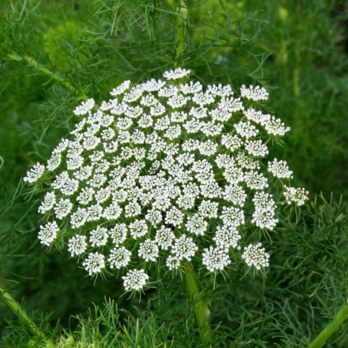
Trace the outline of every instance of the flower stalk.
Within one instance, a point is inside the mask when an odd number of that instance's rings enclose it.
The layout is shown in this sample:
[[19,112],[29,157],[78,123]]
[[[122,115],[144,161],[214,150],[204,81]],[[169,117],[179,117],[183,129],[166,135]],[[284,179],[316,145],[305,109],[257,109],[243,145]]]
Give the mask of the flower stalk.
[[33,335],[41,338],[46,340],[46,338],[44,334],[40,329],[28,315],[26,312],[20,305],[10,294],[4,287],[0,281],[0,293],[5,301],[7,305],[11,310],[18,318],[22,324],[29,328]]
[[204,341],[209,342],[211,341],[210,329],[209,327],[208,318],[210,311],[206,304],[205,305],[201,297],[196,280],[195,273],[192,264],[189,262],[185,262],[184,266],[185,272],[185,278],[188,295],[193,299],[194,303],[194,307],[195,315],[201,336]]
[[309,348],[318,348],[322,347],[325,343],[331,336],[341,325],[348,317],[348,299],[347,302],[340,310],[337,314],[332,322],[327,325],[324,329],[315,339],[308,347]]

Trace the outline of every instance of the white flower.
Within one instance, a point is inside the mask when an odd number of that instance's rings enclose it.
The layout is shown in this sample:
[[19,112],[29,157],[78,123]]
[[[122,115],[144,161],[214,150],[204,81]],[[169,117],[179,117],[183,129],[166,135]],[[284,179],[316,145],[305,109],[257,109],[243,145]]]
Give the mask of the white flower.
[[293,203],[294,203],[299,206],[305,204],[305,201],[308,200],[308,196],[309,192],[303,188],[297,188],[284,186],[285,191],[284,192],[284,196],[286,200],[289,205]]
[[222,209],[221,218],[225,226],[237,227],[243,224],[244,224],[245,220],[244,215],[244,211],[238,208],[234,207],[228,207],[224,206]]
[[44,226],[40,226],[40,230],[38,234],[38,238],[40,241],[40,243],[45,245],[48,246],[55,240],[59,231],[59,228],[56,222],[55,221],[53,222],[47,222]]
[[245,201],[247,197],[247,195],[243,189],[243,188],[235,184],[231,184],[233,185],[229,185],[225,186],[225,190],[222,195],[222,196],[225,200],[230,202],[235,205],[242,207],[244,206]]
[[155,241],[149,240],[151,239],[146,239],[144,242],[140,243],[139,247],[138,252],[139,257],[143,258],[144,260],[148,262],[149,261],[155,262],[158,257],[159,249]]
[[283,136],[286,132],[290,131],[290,127],[285,127],[284,123],[279,119],[278,119],[273,116],[270,119],[264,122],[263,123],[264,127],[268,134],[278,136],[276,135]]
[[45,166],[40,164],[41,163],[37,163],[28,171],[26,175],[23,179],[24,182],[33,183],[35,182],[42,177],[43,174],[45,169]]
[[174,270],[178,269],[180,266],[180,261],[182,260],[178,259],[175,255],[169,255],[166,261],[166,265],[171,271]]
[[268,187],[268,185],[267,178],[261,173],[259,173],[255,171],[251,171],[246,173],[245,172],[244,177],[245,181],[248,187],[252,189],[261,190]]
[[75,115],[84,115],[88,113],[88,111],[89,111],[93,108],[95,103],[94,99],[91,98],[86,101],[81,103],[80,105],[76,107],[74,111],[73,111]]
[[227,134],[223,134],[222,137],[221,143],[228,149],[233,152],[235,150],[241,147],[242,143],[242,141],[238,136],[234,135]]
[[89,240],[91,244],[92,247],[98,246],[102,246],[106,245],[108,237],[108,231],[107,229],[103,227],[97,226],[98,227],[94,230],[90,231],[90,236]]
[[245,85],[242,85],[241,88],[240,93],[241,91],[241,96],[255,101],[263,100],[267,100],[268,98],[268,92],[263,88],[259,86],[257,86],[255,87],[250,85],[249,88],[246,88]]
[[256,157],[262,157],[266,156],[269,152],[267,146],[261,142],[263,141],[261,140],[247,140],[245,144],[245,148],[247,152],[248,153]]
[[198,214],[192,216],[187,219],[186,227],[187,231],[197,235],[204,235],[207,229],[208,224],[204,219],[203,217],[202,217]]
[[174,240],[174,244],[171,250],[171,254],[175,256],[178,260],[181,260],[185,258],[187,261],[191,261],[191,260],[195,253],[198,249],[197,245],[194,243],[191,237],[187,237],[186,235],[183,235],[179,238]]
[[289,168],[286,162],[281,160],[279,162],[276,158],[272,161],[274,162],[268,162],[268,171],[272,173],[275,177],[280,178],[285,178],[290,179],[293,177],[293,173]]
[[117,87],[113,89],[110,93],[113,96],[117,96],[122,94],[127,90],[129,89],[131,83],[132,82],[128,80],[126,81],[125,81]]
[[58,168],[61,163],[61,154],[59,153],[53,153],[51,157],[47,162],[47,170],[49,171],[53,171]]
[[215,248],[211,246],[208,248],[204,249],[202,257],[202,264],[206,266],[206,267],[210,272],[214,272],[217,270],[223,270],[227,265],[231,263],[230,259],[228,255],[224,249],[216,248]]
[[110,268],[112,269],[114,268],[119,269],[123,267],[125,267],[129,264],[131,257],[131,252],[128,250],[123,246],[119,247],[116,247],[112,249],[111,249],[108,261],[110,264]]
[[143,220],[135,220],[134,222],[129,225],[130,234],[132,238],[136,239],[140,237],[142,237],[148,233],[148,227],[145,221]]
[[257,135],[259,131],[258,130],[257,128],[248,121],[246,122],[244,122],[242,121],[234,125],[235,129],[239,135],[247,139],[248,139]]
[[[157,262],[160,257],[165,257],[167,267],[175,273],[184,260],[191,260],[196,253],[201,257],[201,263],[211,272],[224,270],[231,261],[228,254],[231,248],[240,251],[241,231],[248,228],[273,230],[278,222],[272,188],[280,182],[272,178],[291,179],[292,174],[285,161],[276,159],[268,163],[268,172],[261,157],[268,156],[269,137],[284,135],[289,129],[279,119],[262,113],[259,101],[267,99],[268,94],[263,88],[242,86],[240,98],[235,97],[231,85],[208,85],[206,89],[198,82],[180,83],[191,71],[180,68],[164,73],[164,80],[151,79],[139,85],[126,81],[112,91],[113,99],[100,102],[100,108],[91,99],[76,108],[74,113],[82,116],[68,138],[62,140],[52,153],[47,163],[48,174],[40,182],[50,185],[39,207],[40,214],[54,215],[68,233],[61,233],[62,238],[69,233],[68,248],[71,256],[84,256],[83,265],[91,276],[101,272],[107,263],[115,273],[125,274],[125,268],[140,261],[144,270],[131,270],[123,279],[126,291],[142,289],[149,277],[144,271],[151,266],[146,262]],[[251,245],[244,250],[244,258],[248,264],[263,268],[269,257],[260,246]],[[287,202],[302,205],[307,198],[308,191],[280,185]],[[57,222],[52,222],[40,227],[39,239],[42,244],[51,245],[59,233]],[[45,174],[45,167],[37,163],[23,180],[32,184]]]
[[100,273],[105,267],[104,255],[100,254],[102,253],[94,252],[96,253],[90,253],[87,258],[82,264],[88,272],[90,276],[91,276],[97,273]]
[[173,71],[174,70],[167,71],[163,74],[163,78],[164,77],[169,80],[171,79],[174,80],[182,78],[191,74],[190,70],[179,68],[178,68]]
[[38,212],[42,214],[52,209],[56,202],[56,197],[54,192],[47,192],[45,196],[38,209]]
[[156,231],[155,242],[159,245],[161,249],[166,250],[173,245],[172,244],[172,243],[175,238],[175,236],[171,229],[164,226],[160,226],[162,227]]
[[133,269],[135,270],[131,270],[126,274],[127,275],[122,277],[123,281],[123,284],[126,291],[134,290],[137,291],[141,290],[145,285],[147,280],[149,279],[149,276],[145,273],[143,269],[139,270]]
[[54,207],[54,211],[57,219],[62,219],[69,215],[73,207],[73,205],[69,199],[60,198],[59,200]]
[[87,220],[88,216],[87,210],[85,208],[81,208],[79,207],[76,212],[71,215],[70,222],[72,228],[75,229],[84,225]]
[[214,238],[213,238],[216,243],[217,247],[221,249],[227,249],[227,251],[230,247],[237,248],[238,242],[241,238],[240,234],[238,232],[237,228],[232,226],[224,226],[222,227],[218,226],[215,234]]
[[87,247],[86,236],[82,235],[75,235],[69,239],[68,246],[68,251],[70,252],[72,257],[81,255],[82,254],[87,250]]
[[179,226],[181,225],[183,221],[184,215],[178,208],[174,207],[173,207],[166,213],[165,222],[165,223],[170,225],[170,224],[174,226]]
[[268,267],[269,265],[269,254],[266,253],[264,248],[262,248],[262,245],[263,244],[259,243],[255,245],[251,244],[245,248],[242,257],[245,261],[248,266],[254,266],[259,270],[264,267]]
[[198,213],[203,217],[210,218],[217,218],[218,214],[218,203],[210,200],[202,200],[202,201],[198,209]]

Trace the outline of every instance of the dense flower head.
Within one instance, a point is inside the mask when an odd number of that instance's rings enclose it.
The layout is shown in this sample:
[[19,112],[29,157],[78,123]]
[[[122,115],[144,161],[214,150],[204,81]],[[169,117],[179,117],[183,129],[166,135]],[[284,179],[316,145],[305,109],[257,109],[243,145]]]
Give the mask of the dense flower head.
[[71,256],[82,259],[82,265],[92,277],[105,269],[116,270],[122,274],[126,291],[142,290],[149,278],[145,271],[164,257],[167,270],[176,271],[186,262],[198,257],[208,272],[220,272],[235,261],[238,250],[243,250],[241,257],[247,265],[258,269],[268,266],[269,256],[260,243],[245,245],[243,238],[247,232],[256,229],[274,230],[278,221],[276,217],[276,205],[272,193],[274,176],[283,189],[286,203],[302,205],[307,198],[308,191],[285,186],[281,180],[288,182],[293,176],[285,161],[275,159],[264,166],[269,152],[267,145],[270,138],[282,136],[290,129],[274,116],[263,114],[259,107],[268,97],[266,90],[258,86],[242,87],[240,91],[233,91],[231,86],[211,85],[204,89],[199,82],[188,81],[190,71],[185,69],[164,72],[164,80],[152,80],[136,85],[127,80],[111,91],[111,100],[103,101],[99,108],[91,98],[73,110],[79,121],[69,136],[63,139],[53,151],[45,166],[37,163],[28,172],[24,180],[31,184],[52,181],[39,207],[39,212],[45,215],[47,223],[40,227],[39,239],[42,244],[49,246],[58,238],[68,236],[67,245]]

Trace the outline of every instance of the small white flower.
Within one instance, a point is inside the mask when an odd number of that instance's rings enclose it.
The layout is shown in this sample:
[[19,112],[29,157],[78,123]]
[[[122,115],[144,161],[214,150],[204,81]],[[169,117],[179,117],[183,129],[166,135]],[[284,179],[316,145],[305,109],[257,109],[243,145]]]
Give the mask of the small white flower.
[[234,127],[237,133],[241,136],[247,139],[248,139],[257,135],[259,131],[258,130],[257,128],[248,121],[247,122],[241,121],[242,122],[236,123]]
[[76,107],[74,111],[73,111],[75,115],[84,115],[88,113],[94,106],[95,102],[93,98],[91,98],[86,101],[81,103],[80,105]]
[[45,196],[38,209],[38,212],[42,214],[52,209],[56,202],[56,197],[54,192],[47,192]]
[[169,255],[166,261],[166,265],[171,271],[174,270],[178,269],[180,266],[180,261],[182,260],[178,259],[175,255]]
[[45,169],[45,166],[40,164],[41,163],[37,163],[28,171],[26,177],[22,178],[24,182],[33,183],[35,182],[42,177],[43,174]]
[[264,122],[263,121],[263,125],[268,134],[278,136],[276,135],[283,136],[286,132],[290,131],[290,127],[285,127],[284,123],[279,119],[278,119],[273,116],[270,119]]
[[196,235],[204,235],[205,231],[206,232],[208,225],[208,223],[204,220],[203,216],[202,218],[199,214],[197,214],[190,217],[189,216],[187,220],[186,227],[187,231]]
[[245,144],[245,148],[247,152],[248,153],[256,157],[262,157],[266,156],[269,152],[267,146],[261,142],[263,141],[261,140],[247,140]]
[[131,82],[132,81],[127,80],[122,83],[117,87],[113,89],[110,93],[113,96],[117,96],[122,94],[127,90],[129,89]]
[[69,215],[73,207],[73,205],[69,199],[60,198],[58,202],[56,204],[54,208],[54,211],[57,219],[62,219]]
[[174,70],[167,71],[163,74],[163,78],[164,77],[169,80],[174,80],[182,78],[186,76],[190,75],[191,71],[186,69],[178,68],[173,71]]
[[218,226],[214,238],[213,238],[216,243],[217,247],[221,249],[227,249],[227,251],[230,247],[237,248],[238,244],[238,242],[241,238],[240,234],[238,232],[236,227],[230,226],[224,226],[222,227]]
[[227,265],[231,263],[231,261],[228,255],[224,249],[216,248],[215,248],[211,246],[208,248],[204,249],[202,257],[202,264],[206,266],[206,267],[210,272],[214,272],[217,270],[223,270]]
[[129,264],[131,257],[131,252],[128,250],[123,246],[119,247],[116,247],[112,249],[111,249],[108,261],[110,264],[110,268],[112,269],[114,268],[119,269],[123,267],[125,267]]
[[121,244],[126,240],[128,231],[127,227],[125,223],[119,223],[121,224],[116,224],[109,230],[109,234],[115,246],[119,246]]
[[143,220],[135,220],[134,222],[129,225],[130,234],[132,238],[137,239],[137,238],[145,236],[148,232],[148,227],[145,221]]
[[224,206],[222,209],[221,218],[225,226],[237,227],[243,224],[244,224],[245,220],[244,215],[244,211],[238,208],[234,207],[228,207]]
[[134,269],[127,272],[126,276],[122,276],[123,282],[123,284],[126,291],[134,290],[137,291],[141,290],[145,285],[147,280],[149,279],[149,276],[145,273],[143,269],[139,270]]
[[52,157],[47,161],[47,170],[49,171],[53,171],[58,168],[61,163],[61,153],[54,153],[50,156]]
[[155,262],[158,257],[159,249],[155,241],[149,240],[151,239],[146,239],[144,242],[140,243],[139,247],[138,252],[139,257],[143,258],[146,262],[150,261]]
[[224,134],[222,137],[221,143],[228,149],[233,152],[235,150],[241,147],[242,143],[242,140],[237,136],[236,135]]
[[303,188],[297,188],[284,186],[285,191],[283,193],[288,205],[294,203],[299,206],[304,205],[306,200],[308,200],[308,196],[309,192]]
[[60,189],[63,194],[67,196],[71,196],[72,195],[77,191],[79,186],[79,182],[77,180],[73,179],[67,179],[64,184]]
[[82,235],[75,235],[69,239],[68,246],[68,251],[70,252],[72,257],[81,255],[82,254],[87,250],[87,247],[86,236]]
[[180,226],[182,223],[184,218],[184,214],[178,209],[176,207],[172,207],[166,214],[165,221],[166,224],[170,224],[174,226]]
[[203,217],[212,218],[217,218],[218,214],[218,203],[210,200],[203,200],[200,205],[198,209],[198,213]]
[[91,231],[90,232],[90,236],[89,240],[92,246],[93,247],[98,246],[102,246],[106,245],[108,237],[108,231],[107,229],[103,227],[97,226],[97,228]]
[[255,87],[250,85],[247,89],[245,85],[242,85],[241,88],[240,93],[241,91],[241,96],[255,101],[263,100],[267,100],[268,98],[268,92],[263,88],[259,86],[255,86]]
[[223,198],[228,201],[235,205],[242,207],[244,206],[245,201],[247,197],[247,195],[243,189],[243,188],[235,184],[231,184],[233,185],[229,185],[225,186],[225,190],[222,195]]
[[96,253],[90,253],[87,258],[82,264],[88,272],[90,276],[91,276],[97,273],[100,273],[105,267],[104,255],[100,254],[102,253],[94,252]]
[[171,229],[164,226],[160,226],[162,227],[156,231],[155,241],[159,246],[160,248],[164,250],[168,250],[168,248],[172,246],[172,243],[175,238],[175,236]]
[[86,223],[88,216],[87,209],[85,208],[81,208],[79,207],[76,212],[72,214],[70,219],[71,227],[74,229],[78,228],[82,226]]
[[45,245],[48,246],[55,240],[59,231],[59,228],[56,222],[55,221],[53,222],[47,222],[44,226],[40,226],[40,230],[38,234],[38,238],[40,241],[40,243]]
[[246,173],[245,172],[244,177],[245,181],[248,187],[251,189],[261,190],[267,188],[268,186],[267,178],[261,173],[259,173],[255,171],[251,171]]
[[268,171],[272,173],[275,177],[280,178],[285,178],[290,179],[293,177],[293,173],[289,168],[286,162],[281,160],[279,162],[276,158],[272,161],[274,162],[268,162]]
[[174,240],[174,244],[170,253],[174,256],[179,260],[185,259],[190,262],[192,258],[195,254],[198,249],[197,245],[194,243],[191,237],[187,237],[186,235],[183,235],[179,238]]
[[125,216],[128,217],[134,217],[140,215],[141,211],[141,206],[135,201],[130,201],[125,207]]
[[245,261],[248,266],[254,266],[259,270],[264,267],[268,267],[269,265],[269,254],[266,253],[264,248],[262,248],[262,245],[263,244],[259,243],[255,245],[251,244],[245,248],[242,257]]

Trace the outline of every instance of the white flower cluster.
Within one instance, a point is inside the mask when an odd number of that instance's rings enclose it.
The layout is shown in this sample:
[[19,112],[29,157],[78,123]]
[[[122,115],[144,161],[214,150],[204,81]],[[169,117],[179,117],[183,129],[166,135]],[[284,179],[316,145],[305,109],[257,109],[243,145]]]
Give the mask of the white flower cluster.
[[[51,185],[38,208],[48,222],[40,228],[39,237],[42,244],[49,246],[62,234],[68,236],[68,250],[72,256],[81,258],[83,267],[92,277],[107,268],[128,272],[123,278],[125,290],[141,290],[149,277],[144,270],[161,258],[165,258],[165,263],[169,270],[176,270],[186,261],[198,255],[209,272],[224,270],[231,262],[236,250],[241,250],[241,231],[246,227],[273,230],[277,224],[275,203],[270,192],[271,177],[288,180],[293,177],[285,162],[276,160],[268,163],[268,171],[262,172],[260,164],[269,152],[266,144],[267,138],[282,135],[289,130],[279,119],[246,106],[252,99],[254,109],[258,101],[267,99],[268,94],[263,88],[242,86],[241,97],[236,97],[230,86],[212,85],[205,90],[199,82],[185,82],[190,72],[182,68],[164,73],[164,80],[152,79],[142,84],[132,85],[130,81],[125,81],[111,92],[113,98],[96,107],[93,99],[89,99],[73,111],[81,118],[68,139],[62,139],[45,166],[38,163],[30,170],[24,180],[32,184],[45,175],[45,182],[51,179]],[[269,257],[260,244],[245,246],[242,257],[248,265],[259,268],[268,266]],[[288,203],[303,204],[308,192],[303,189],[285,187],[285,197]]]

